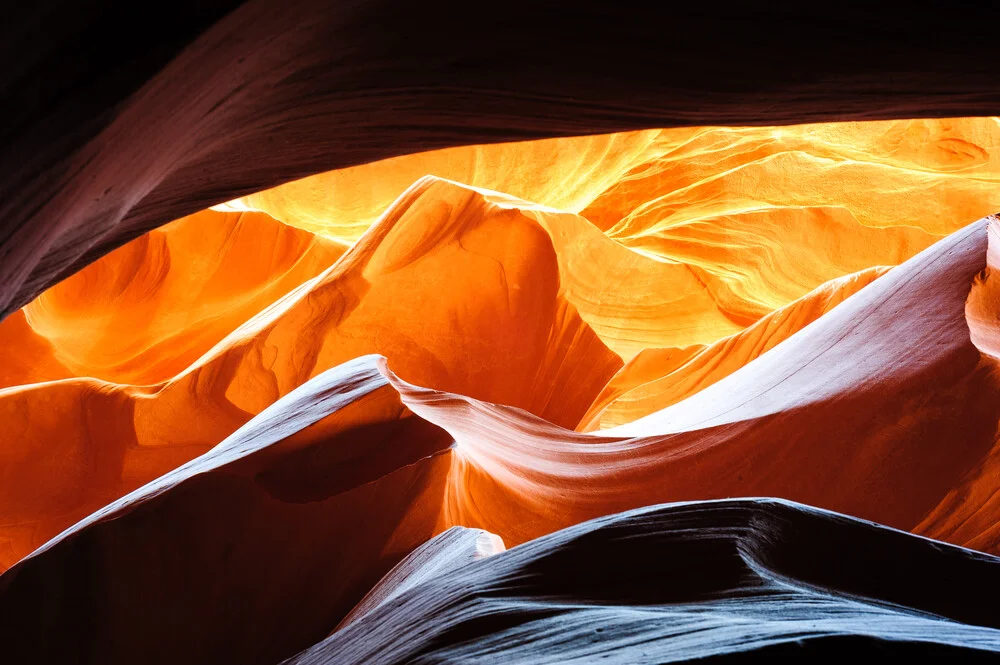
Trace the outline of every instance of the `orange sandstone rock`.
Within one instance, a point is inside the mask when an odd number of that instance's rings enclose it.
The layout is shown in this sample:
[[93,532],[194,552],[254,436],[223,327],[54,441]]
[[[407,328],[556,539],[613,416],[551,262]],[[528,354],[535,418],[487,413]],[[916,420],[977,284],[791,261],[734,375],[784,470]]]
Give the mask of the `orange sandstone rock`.
[[0,486],[0,564],[7,566],[96,509],[211,448],[280,397],[326,369],[373,351],[389,357],[400,375],[417,383],[521,408],[562,426],[575,427],[597,394],[623,362],[585,324],[561,291],[559,265],[550,237],[529,211],[524,213],[506,200],[498,205],[479,192],[436,179],[423,179],[407,192],[365,236],[330,268],[295,288],[235,330],[180,373],[161,383],[140,387],[85,378],[31,384],[0,391],[0,412],[12,440],[0,452],[0,474],[12,480]]

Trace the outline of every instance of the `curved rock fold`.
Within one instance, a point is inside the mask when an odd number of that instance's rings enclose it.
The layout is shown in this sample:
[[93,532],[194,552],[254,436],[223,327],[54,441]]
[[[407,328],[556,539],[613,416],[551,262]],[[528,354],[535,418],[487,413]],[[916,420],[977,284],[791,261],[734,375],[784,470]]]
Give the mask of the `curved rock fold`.
[[[1000,204],[1000,124],[992,117],[764,127],[686,127],[459,148],[402,156],[279,184],[328,162],[304,158],[273,178],[249,170],[224,188],[194,183],[230,140],[193,149],[188,136],[141,159],[113,161],[105,148],[160,132],[134,125],[187,72],[195,101],[165,124],[176,129],[193,122],[201,141],[232,118],[264,123],[311,45],[362,19],[360,6],[345,6],[343,23],[305,20],[294,1],[246,67],[289,59],[268,92],[254,86],[198,96],[213,74],[198,57],[239,52],[226,35],[244,25],[247,39],[267,33],[267,2],[253,2],[220,21],[126,103],[77,158],[94,180],[128,184],[103,198],[69,185],[21,220],[26,250],[1,267],[0,305],[32,300],[0,322],[0,660],[14,662],[135,663],[657,663],[695,660],[769,662],[917,657],[993,661],[1000,652],[1000,618],[992,601],[1000,572],[1000,290],[1000,218],[988,215]],[[348,164],[397,151],[376,143],[345,148]],[[118,245],[195,204],[206,209]],[[470,129],[470,138],[488,130],[500,111]],[[36,221],[62,211],[58,229]],[[225,157],[252,166],[255,152]]]

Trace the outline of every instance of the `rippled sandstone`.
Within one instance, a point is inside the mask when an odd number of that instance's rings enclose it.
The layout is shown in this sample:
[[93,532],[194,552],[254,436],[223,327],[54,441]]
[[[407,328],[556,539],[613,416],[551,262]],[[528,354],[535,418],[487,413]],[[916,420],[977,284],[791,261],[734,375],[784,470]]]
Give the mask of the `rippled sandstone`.
[[[897,553],[937,578],[965,574],[970,555],[985,579],[995,574],[997,507],[994,500],[999,395],[995,217],[966,224],[996,202],[996,118],[773,128],[692,128],[456,149],[353,167],[244,197],[191,216],[114,251],[47,291],[0,324],[4,366],[0,419],[9,433],[0,456],[0,600],[0,639],[11,658],[113,663],[141,660],[272,663],[300,652],[299,662],[463,657],[462,636],[524,661],[497,613],[527,622],[579,612],[604,592],[600,586],[559,587],[567,600],[560,610],[539,601],[562,579],[543,563],[552,557],[579,572],[595,550],[626,571],[620,610],[593,619],[616,629],[595,643],[585,622],[563,633],[546,658],[632,652],[615,637],[640,629],[626,617],[645,606],[641,589],[662,578],[639,566],[630,582],[619,541],[693,545],[690,597],[655,599],[684,630],[642,633],[665,655],[786,655],[798,622],[811,622],[806,645],[831,644],[851,655],[895,639],[903,653],[924,641],[945,653],[1000,652],[994,617],[963,606],[978,598],[903,579],[870,587],[864,573],[815,577],[826,563],[804,549],[791,523],[828,545],[869,547],[887,571]],[[519,597],[542,614],[482,601],[492,584],[525,581]],[[989,553],[974,554],[860,522],[858,518]],[[408,633],[421,612],[446,644]],[[538,648],[554,625],[517,634]],[[912,621],[914,613],[937,611],[950,620]],[[715,594],[739,603],[721,608]]]

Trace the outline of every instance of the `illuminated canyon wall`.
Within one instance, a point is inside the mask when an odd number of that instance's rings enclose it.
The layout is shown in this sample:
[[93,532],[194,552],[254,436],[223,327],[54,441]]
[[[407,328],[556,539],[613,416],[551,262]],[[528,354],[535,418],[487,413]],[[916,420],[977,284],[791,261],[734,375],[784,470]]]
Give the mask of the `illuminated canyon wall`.
[[754,127],[686,127],[453,148],[413,154],[314,175],[217,204],[137,237],[45,290],[0,324],[0,639],[12,662],[390,663],[501,660],[512,662],[664,662],[722,655],[785,659],[870,651],[986,659],[1000,652],[1000,618],[988,596],[1000,577],[1000,501],[996,501],[1000,404],[1000,309],[992,274],[1000,257],[1000,120],[983,117]]

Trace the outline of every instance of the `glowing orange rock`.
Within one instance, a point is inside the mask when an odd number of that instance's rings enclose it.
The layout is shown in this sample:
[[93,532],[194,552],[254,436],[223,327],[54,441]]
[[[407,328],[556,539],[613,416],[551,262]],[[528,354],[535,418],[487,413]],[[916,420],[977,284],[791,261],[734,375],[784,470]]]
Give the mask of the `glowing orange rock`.
[[677,348],[651,348],[643,350],[612,378],[581,422],[581,428],[589,430],[623,425],[677,403],[736,371],[814,321],[885,273],[889,268],[876,267],[828,282],[796,301],[767,315],[739,333],[711,344]]
[[[257,213],[204,212],[128,246],[67,280],[0,325],[5,357],[0,416],[10,439],[0,454],[0,566],[8,566],[95,510],[209,450],[283,396],[319,374],[367,353],[382,354],[395,387],[376,405],[358,407],[356,428],[382,437],[378,451],[321,449],[322,425],[258,453],[238,471],[292,503],[347,490],[370,496],[353,480],[384,478],[394,516],[351,565],[380,548],[400,555],[452,524],[486,528],[512,545],[586,518],[658,501],[769,493],[991,548],[982,518],[972,518],[990,487],[985,457],[996,441],[997,397],[990,280],[980,283],[965,307],[971,277],[984,266],[982,225],[970,227],[884,275],[980,211],[999,205],[996,119],[781,128],[698,128],[443,151],[326,174],[232,202],[228,209],[266,209],[291,227]],[[316,455],[337,471],[321,480],[308,475]],[[416,441],[405,454],[391,445],[403,429]],[[476,188],[434,177],[411,179],[428,171],[468,179]],[[360,237],[349,251],[302,228],[340,239]],[[938,518],[960,503],[964,522]],[[598,436],[571,431],[617,425]],[[944,455],[940,440],[961,441]],[[351,583],[370,583],[366,568]]]
[[[910,530],[969,474],[978,475],[994,445],[1000,409],[1000,380],[996,360],[980,353],[970,340],[964,305],[970,284],[985,262],[985,222],[960,231],[877,280],[771,350],[700,392],[652,415],[595,436],[568,432],[515,410],[486,407],[465,398],[393,381],[411,411],[449,432],[455,439],[442,526],[461,525],[487,529],[511,546],[584,519],[650,503],[742,496],[780,496]],[[974,541],[967,534],[952,541],[963,545]]]
[[[617,320],[618,335],[639,337],[622,346],[597,328],[603,339],[628,360],[642,346],[682,346],[715,341],[796,300],[827,281],[877,265],[896,265],[948,234],[1000,208],[1000,123],[996,117],[813,124],[783,127],[696,127],[450,149],[400,157],[311,177],[233,201],[233,208],[263,210],[287,223],[345,241],[354,240],[413,180],[428,173],[582,215],[622,244],[675,266],[676,283],[699,281],[716,305],[696,313],[681,303],[672,314],[706,318],[679,342],[643,338],[643,324]],[[646,329],[671,330],[675,322],[662,320]],[[647,284],[641,277],[631,275],[633,289]],[[661,295],[673,287],[655,284]],[[725,316],[725,325],[710,321]]]
[[[398,570],[376,587],[379,576],[429,538],[457,524],[488,525],[508,544],[516,544],[581,520],[652,502],[760,494],[791,497],[909,529],[965,479],[987,469],[1000,411],[998,364],[973,343],[993,325],[976,295],[967,307],[968,288],[986,263],[986,222],[958,232],[873,282],[750,363],[681,403],[600,436],[571,432],[523,411],[405,382],[394,375],[383,357],[358,357],[309,380],[273,404],[211,451],[81,521],[0,579],[0,633],[16,654],[41,652],[54,661],[82,650],[93,662],[128,663],[157,643],[164,657],[270,662],[320,640],[344,619],[348,630],[375,606],[398,607],[413,601]],[[686,540],[689,565],[713,562],[704,591],[719,600],[718,571],[762,571],[760,578],[728,574],[724,605],[730,605],[748,578],[773,601],[773,571],[807,571],[806,580],[844,580],[833,599],[871,580],[871,555],[892,575],[897,548],[921,548],[920,563],[948,549],[904,534],[766,498],[645,510],[578,530],[582,542],[594,544],[593,528],[607,527],[605,545],[627,548],[613,561],[630,561],[642,548],[644,564],[655,570]],[[556,548],[540,552],[536,541],[512,551],[528,565],[512,568],[503,553],[486,559],[511,573],[504,582],[563,579],[544,598],[577,597],[578,568]],[[974,579],[997,561],[950,549],[964,580]],[[847,577],[837,558],[817,567],[814,554],[859,542],[867,546],[852,554]],[[490,539],[480,544],[452,542],[457,558],[473,559],[499,549]],[[433,564],[442,587],[471,570],[445,560]],[[902,599],[911,591],[913,570],[905,569],[894,580],[889,596]],[[46,612],[18,613],[13,609],[37,605],[46,588],[58,601]],[[648,520],[665,509],[678,515],[675,527],[664,531]],[[690,604],[689,587],[671,587],[663,600]],[[625,572],[628,599],[650,578]],[[818,603],[818,587],[809,583],[802,610]],[[420,634],[426,617],[411,606],[410,621]],[[242,611],[211,619],[236,598]],[[72,631],[83,610],[91,622],[86,631]],[[602,583],[578,593],[591,604]],[[66,640],[40,641],[35,635],[66,633]],[[726,542],[706,550],[705,539],[721,535]],[[710,529],[698,517],[714,512]]]
[[93,510],[211,448],[281,396],[322,371],[369,352],[378,352],[390,358],[400,375],[415,382],[521,408],[555,423],[574,428],[600,390],[623,362],[585,324],[561,292],[559,264],[550,237],[536,220],[501,196],[498,204],[482,193],[439,180],[424,179],[411,188],[368,234],[328,270],[299,286],[233,332],[184,371],[159,384],[140,387],[83,379],[34,384],[0,391],[0,415],[13,437],[0,453],[0,473],[14,480],[0,487],[0,565],[7,566]]
[[[998,493],[998,479],[1000,475],[1000,430],[994,433],[995,444],[984,457],[980,465],[970,470],[966,477],[924,518],[914,531],[932,538],[961,543],[969,547],[1000,554],[1000,497]],[[985,357],[993,361],[994,371],[1000,373],[1000,293],[996,272],[1000,266],[1000,220],[994,220],[989,227],[989,248],[987,254],[987,265],[974,281],[966,305],[966,317],[969,324],[970,340]]]
[[778,128],[704,128],[695,132],[664,130],[662,155],[637,167],[580,213],[627,246],[692,266],[725,312],[744,325],[798,298],[831,279],[876,265],[895,265],[949,233],[1000,208],[1000,124],[995,117],[807,125]]
[[0,327],[0,368],[0,387],[80,376],[86,376],[117,383],[150,384],[165,382],[184,370],[227,335],[296,286],[319,274],[335,262],[346,248],[331,241],[288,226],[260,213],[233,214],[205,211],[177,221],[129,243],[48,290]]
[[635,165],[659,153],[651,147],[656,143],[660,129],[626,133],[461,147],[413,154],[311,176],[217,206],[224,210],[262,210],[291,225],[346,242],[356,241],[408,187],[424,176],[433,176],[499,192],[561,210],[578,212]]

